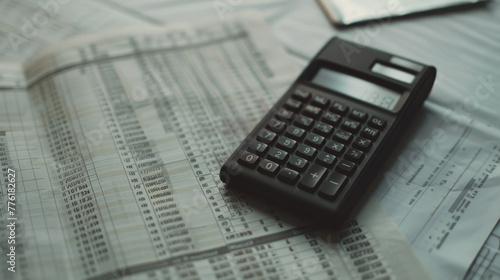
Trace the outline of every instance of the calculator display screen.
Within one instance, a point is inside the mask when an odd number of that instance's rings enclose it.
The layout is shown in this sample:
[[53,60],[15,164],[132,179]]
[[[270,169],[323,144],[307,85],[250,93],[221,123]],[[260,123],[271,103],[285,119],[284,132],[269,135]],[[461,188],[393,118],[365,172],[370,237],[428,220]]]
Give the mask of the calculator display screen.
[[388,110],[392,111],[398,102],[401,96],[401,94],[386,88],[356,77],[332,70],[331,69],[321,68],[313,78],[312,83],[325,87],[351,97],[374,105]]

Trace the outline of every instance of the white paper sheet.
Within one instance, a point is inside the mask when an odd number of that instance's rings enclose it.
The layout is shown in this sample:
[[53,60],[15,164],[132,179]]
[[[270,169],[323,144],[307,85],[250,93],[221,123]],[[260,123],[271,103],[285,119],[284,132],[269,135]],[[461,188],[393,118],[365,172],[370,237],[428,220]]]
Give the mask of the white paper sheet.
[[367,1],[360,0],[352,1],[330,0],[317,0],[324,8],[331,21],[336,24],[347,25],[363,21],[374,20],[379,20],[384,21],[384,18],[400,16],[416,13],[457,6],[474,4],[479,2],[483,2],[488,0],[429,0],[425,1],[421,0],[379,0],[375,1],[371,0]]

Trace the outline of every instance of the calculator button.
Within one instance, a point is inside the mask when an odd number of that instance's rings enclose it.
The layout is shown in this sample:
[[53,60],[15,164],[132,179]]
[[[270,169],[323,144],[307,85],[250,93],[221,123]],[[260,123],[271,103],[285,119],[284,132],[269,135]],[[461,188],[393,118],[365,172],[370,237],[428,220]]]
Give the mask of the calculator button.
[[328,173],[326,168],[316,164],[312,164],[311,168],[306,172],[302,175],[302,177],[299,182],[299,187],[305,190],[312,192],[319,184],[323,178]]
[[326,136],[330,136],[333,131],[333,127],[330,125],[320,122],[314,126],[314,127],[313,131],[321,135]]
[[292,94],[292,98],[302,101],[306,101],[307,100],[311,97],[311,93],[305,90],[301,89],[296,89]]
[[332,106],[331,105],[330,110],[337,113],[341,115],[344,115],[348,110],[348,106],[347,106],[343,104],[338,102],[334,102]]
[[345,157],[346,159],[356,163],[360,163],[363,159],[364,157],[364,153],[361,151],[353,148],[349,148],[351,149],[348,149],[345,155]]
[[302,172],[306,169],[308,165],[308,161],[304,159],[297,156],[291,156],[289,160],[287,165],[292,168],[298,171],[298,172]]
[[341,116],[335,113],[330,112],[326,112],[323,116],[322,121],[331,125],[338,125],[341,119]]
[[360,137],[358,137],[354,140],[353,145],[354,147],[366,152],[367,151],[369,151],[372,145],[372,143],[370,140]]
[[319,194],[323,197],[329,199],[334,199],[335,197],[342,189],[346,184],[348,180],[347,176],[337,172],[333,172],[321,186],[319,190]]
[[314,148],[304,144],[300,144],[297,149],[297,155],[304,158],[311,160],[312,159],[316,156],[317,150]]
[[269,150],[268,145],[265,144],[258,141],[254,141],[250,144],[249,148],[250,150],[258,155],[262,156],[263,155]]
[[285,130],[286,126],[286,125],[284,122],[277,120],[273,118],[268,124],[268,128],[273,131],[277,133],[280,133]]
[[280,108],[277,113],[276,116],[278,118],[282,120],[286,120],[287,121],[292,119],[294,115],[295,114],[291,111],[287,110],[283,108]]
[[333,154],[337,156],[341,156],[345,149],[345,145],[338,142],[330,140],[330,141],[327,142],[325,146],[325,151],[326,151]]
[[373,128],[367,127],[365,127],[361,132],[361,136],[362,136],[368,139],[372,140],[376,140],[380,134],[378,130]]
[[284,163],[286,160],[288,156],[288,153],[280,149],[276,148],[272,148],[269,153],[268,156],[269,159],[279,163]]
[[261,129],[263,130],[260,130],[257,136],[257,139],[262,142],[268,144],[270,144],[274,142],[277,136],[276,133],[270,131],[265,129]]
[[296,183],[300,176],[298,172],[294,170],[286,168],[283,168],[279,173],[278,175],[278,179],[288,184],[293,185]]
[[340,160],[336,168],[336,170],[346,175],[352,175],[356,169],[356,167],[355,163],[345,160]]
[[258,156],[252,153],[245,151],[240,157],[238,160],[238,163],[249,168],[253,168],[258,164],[259,158]]
[[320,115],[322,111],[321,108],[310,105],[306,105],[303,111],[303,114],[310,117],[314,119],[317,119]]
[[309,145],[319,148],[324,144],[325,140],[325,138],[324,137],[313,133],[309,133],[306,137],[305,142]]
[[297,140],[301,140],[305,135],[305,131],[304,129],[293,126],[290,126],[286,131],[286,136]]
[[314,124],[314,120],[308,117],[300,115],[297,115],[295,119],[294,124],[305,129],[309,129],[312,128],[313,124]]
[[279,165],[276,163],[266,159],[265,159],[261,161],[257,169],[260,172],[267,175],[272,176],[273,176],[277,174],[279,170]]
[[340,142],[345,144],[349,143],[352,139],[352,135],[350,132],[342,131],[344,130],[340,130],[334,133],[333,139],[334,139]]
[[386,125],[386,121],[381,119],[377,117],[373,117],[369,120],[368,125],[370,126],[380,130],[384,129]]
[[360,128],[360,123],[356,121],[347,119],[346,120],[345,119],[340,127],[347,131],[354,132],[354,133],[358,131]]
[[296,112],[300,110],[302,106],[302,102],[292,99],[288,99],[285,104],[285,107],[290,110]]
[[311,104],[312,104],[319,107],[324,108],[328,106],[330,102],[331,101],[327,98],[322,96],[317,96],[319,95],[312,97]]
[[287,137],[282,136],[278,138],[277,145],[277,146],[282,149],[288,151],[295,149],[296,145],[296,141],[291,139]]
[[350,113],[349,116],[351,119],[356,120],[362,122],[364,122],[367,118],[368,116],[366,112],[361,111],[357,109],[353,109]]
[[325,152],[320,152],[317,157],[315,162],[327,168],[332,168],[335,163],[337,158],[335,156]]

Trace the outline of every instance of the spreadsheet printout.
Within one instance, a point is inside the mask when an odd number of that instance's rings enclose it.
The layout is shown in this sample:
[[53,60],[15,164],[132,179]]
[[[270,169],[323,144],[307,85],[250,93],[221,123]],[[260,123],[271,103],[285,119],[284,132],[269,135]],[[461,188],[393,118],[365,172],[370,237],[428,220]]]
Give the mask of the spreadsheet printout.
[[[28,89],[4,89],[0,91],[2,102],[0,138],[1,165],[17,171],[16,212],[18,234],[16,254],[19,263],[15,275],[2,266],[2,275],[19,279],[31,277],[46,279],[105,279],[122,277],[126,279],[209,279],[258,278],[294,279],[301,277],[367,279],[378,277],[425,279],[429,277],[397,228],[374,200],[368,202],[357,218],[336,232],[318,228],[246,195],[226,190],[218,178],[218,170],[227,157],[298,73],[281,47],[260,18],[248,15],[229,21],[172,27],[116,31],[78,38],[45,51],[24,66]],[[0,216],[5,219],[11,214],[2,206]],[[2,204],[8,196],[2,192]]]
[[475,120],[460,110],[461,106],[453,108],[445,108],[427,101],[420,119],[421,125],[407,136],[409,143],[405,149],[398,153],[388,170],[383,176],[375,192],[375,196],[408,239],[416,253],[435,278],[463,278],[480,249],[499,219],[500,205],[497,201],[500,196],[500,172],[498,168],[500,161],[500,142],[498,137],[500,133],[493,123]]

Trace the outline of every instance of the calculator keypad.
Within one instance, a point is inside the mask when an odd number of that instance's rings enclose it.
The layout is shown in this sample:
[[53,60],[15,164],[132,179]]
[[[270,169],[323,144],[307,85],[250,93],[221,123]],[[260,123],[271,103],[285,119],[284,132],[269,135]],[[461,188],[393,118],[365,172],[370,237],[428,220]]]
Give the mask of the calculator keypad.
[[377,116],[371,116],[367,113],[357,108],[350,108],[341,102],[319,95],[315,95],[303,89],[297,89],[292,94],[290,98],[286,100],[283,106],[276,111],[274,116],[249,144],[247,151],[241,154],[238,163],[245,167],[254,169],[267,176],[275,177],[286,184],[311,193],[317,193],[322,198],[334,200],[337,194],[348,184],[350,177],[365,160],[367,155],[377,144],[380,133],[388,122]]

